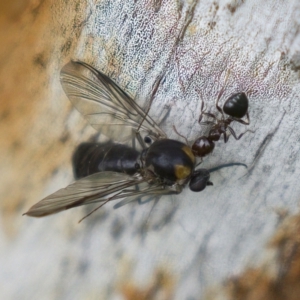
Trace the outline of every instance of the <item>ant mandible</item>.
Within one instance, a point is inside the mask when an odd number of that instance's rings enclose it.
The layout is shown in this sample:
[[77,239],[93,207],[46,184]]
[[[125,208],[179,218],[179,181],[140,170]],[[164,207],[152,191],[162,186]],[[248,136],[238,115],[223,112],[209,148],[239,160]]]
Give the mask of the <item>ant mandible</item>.
[[[220,119],[215,115],[211,113],[204,112],[204,102],[202,99],[201,109],[201,113],[199,117],[198,123],[201,125],[212,125],[210,130],[208,136],[202,136],[196,139],[192,146],[192,149],[195,155],[201,158],[211,153],[214,149],[215,145],[215,141],[218,141],[223,134],[225,144],[228,140],[229,136],[227,133],[227,128],[233,136],[238,141],[248,130],[238,136],[230,125],[234,121],[238,122],[245,125],[249,125],[250,121],[248,111],[249,102],[247,97],[245,93],[243,92],[236,93],[230,96],[225,102],[222,109],[218,104],[220,99],[224,92],[225,86],[219,92],[216,103],[216,108],[222,115]],[[213,119],[212,121],[208,121],[202,122],[203,114]],[[246,116],[246,121],[241,119]],[[226,118],[225,114],[230,116]]]

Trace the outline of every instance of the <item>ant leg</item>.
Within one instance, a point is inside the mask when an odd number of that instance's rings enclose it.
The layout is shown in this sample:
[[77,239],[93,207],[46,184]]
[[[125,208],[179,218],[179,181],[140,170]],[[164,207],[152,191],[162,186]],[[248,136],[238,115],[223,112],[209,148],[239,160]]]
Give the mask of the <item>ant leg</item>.
[[200,123],[202,119],[203,115],[205,115],[214,119],[216,119],[216,116],[215,115],[210,113],[204,112],[204,102],[201,96],[200,97],[202,102],[201,105],[201,110],[200,115],[198,121],[198,123]]
[[200,125],[215,125],[215,123],[211,121],[206,121],[202,122],[199,122]]
[[202,124],[206,122],[209,122],[209,124],[214,124],[214,123],[213,121],[209,121],[201,122],[202,120],[202,116],[204,115],[214,119],[215,121],[216,117],[214,114],[210,113],[203,112],[199,117],[198,122],[200,124]]
[[223,111],[219,105],[218,106],[219,101],[223,94],[227,85],[227,81],[230,73],[229,69],[226,73],[226,74],[223,86],[218,94],[216,103],[216,107],[217,109],[222,115],[224,118],[224,114]]
[[249,132],[254,133],[254,131],[248,130],[247,130],[239,135],[240,136],[237,136],[234,130],[229,126],[227,127],[228,129],[236,140],[239,140],[245,133]]
[[215,119],[216,119],[216,116],[214,114],[210,113],[207,113],[206,112],[202,113],[202,114],[212,118]]
[[250,119],[248,111],[246,114],[246,121],[244,121],[245,123],[245,125],[249,125],[250,123]]
[[[224,138],[224,143],[227,143],[229,139],[229,134],[228,136],[226,132],[227,131],[223,132]],[[229,128],[229,127],[228,126],[228,128]]]
[[233,120],[240,123],[244,125],[249,125],[250,123],[250,118],[248,112],[246,114],[246,120],[244,120],[233,118],[231,119]]
[[218,95],[217,99],[216,104],[215,104],[217,109],[222,115],[223,117],[223,111],[219,105],[218,104],[219,101],[221,97],[224,92],[224,90],[226,89],[222,88]]
[[201,108],[200,115],[198,121],[199,124],[202,120],[204,114],[205,115],[214,119],[216,119],[216,116],[215,115],[210,113],[204,112],[204,102],[201,96],[199,91],[197,91],[201,99]]
[[202,115],[204,114],[204,102],[200,94],[199,93],[198,91],[199,97],[200,95],[201,102],[200,117],[199,115],[198,123],[200,123],[202,119]]
[[174,124],[173,127],[173,129],[177,135],[185,139],[186,144],[188,145],[189,144],[187,138],[179,133],[176,128]]

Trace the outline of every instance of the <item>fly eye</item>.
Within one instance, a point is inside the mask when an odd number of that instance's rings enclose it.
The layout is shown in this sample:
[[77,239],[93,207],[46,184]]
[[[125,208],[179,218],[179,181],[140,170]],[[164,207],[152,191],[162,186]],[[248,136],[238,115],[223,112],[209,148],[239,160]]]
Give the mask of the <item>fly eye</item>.
[[152,139],[148,136],[147,135],[144,139],[144,141],[147,145],[148,144],[152,143]]
[[200,170],[196,170],[193,174],[190,181],[189,186],[190,189],[195,192],[199,192],[205,189],[207,185],[213,185],[213,183],[209,181],[210,175],[209,171],[205,169],[198,169]]

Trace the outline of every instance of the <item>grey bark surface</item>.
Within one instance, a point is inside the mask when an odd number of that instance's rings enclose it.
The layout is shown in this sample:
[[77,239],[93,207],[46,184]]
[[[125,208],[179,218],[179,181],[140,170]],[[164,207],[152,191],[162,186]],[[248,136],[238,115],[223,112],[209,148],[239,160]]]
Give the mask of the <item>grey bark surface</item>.
[[[153,201],[142,205],[131,203],[115,210],[111,202],[77,226],[77,222],[90,208],[78,208],[43,219],[26,219],[14,253],[2,252],[1,265],[9,275],[14,273],[18,287],[17,292],[10,286],[3,291],[7,299],[16,299],[20,291],[25,291],[25,298],[62,299],[131,299],[124,289],[129,283],[143,290],[152,285],[162,271],[172,284],[158,283],[151,299],[205,299],[208,291],[248,267],[258,265],[268,254],[265,249],[266,243],[278,225],[278,209],[298,210],[300,189],[298,182],[300,166],[299,153],[300,37],[300,1],[260,1],[256,0],[238,1],[166,1],[94,1],[80,14],[86,15],[78,43],[71,59],[81,60],[92,65],[109,76],[146,109],[155,83],[162,78],[148,114],[161,125],[170,138],[181,139],[173,129],[172,125],[191,142],[198,136],[208,133],[209,128],[198,124],[202,98],[208,111],[217,114],[215,103],[218,93],[225,83],[225,76],[229,74],[221,104],[233,93],[244,91],[248,95],[250,106],[249,111],[251,123],[248,127],[237,123],[232,126],[238,134],[251,129],[238,142],[231,136],[228,142],[218,141],[214,153],[204,159],[201,166],[208,168],[232,162],[240,162],[248,165],[248,169],[237,167],[226,168],[210,174],[214,185],[196,194],[186,188],[180,195],[162,198],[153,208]],[[70,183],[71,175],[62,169],[54,175],[50,185],[44,190],[44,196]],[[84,124],[77,138],[82,142],[96,134]],[[66,121],[70,132],[75,119],[81,118],[74,109]],[[59,93],[61,101],[68,101],[61,89]],[[1,280],[8,286],[10,281],[3,275]],[[18,264],[22,265],[16,276],[14,268]],[[58,73],[52,76],[58,85]],[[26,252],[26,262],[22,254]]]

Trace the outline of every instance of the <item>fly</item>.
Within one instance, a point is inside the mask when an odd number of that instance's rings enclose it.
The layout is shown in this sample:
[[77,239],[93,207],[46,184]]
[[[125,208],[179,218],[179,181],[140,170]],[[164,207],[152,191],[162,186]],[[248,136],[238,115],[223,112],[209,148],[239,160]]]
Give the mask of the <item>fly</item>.
[[[75,207],[95,203],[102,203],[97,209],[110,201],[123,198],[134,199],[140,196],[160,196],[180,193],[185,185],[189,183],[189,188],[195,192],[202,191],[206,186],[211,185],[210,178],[210,172],[215,170],[200,169],[196,170],[196,157],[191,147],[181,142],[170,139],[156,123],[135,101],[107,76],[85,63],[72,61],[62,68],[60,78],[63,89],[75,108],[79,111],[92,127],[116,141],[120,141],[120,134],[124,137],[136,137],[143,148],[141,152],[122,144],[113,144],[101,145],[97,143],[86,143],[79,146],[74,155],[73,161],[75,176],[78,180],[66,187],[48,196],[31,207],[25,214],[34,217],[42,217]],[[237,163],[229,165],[243,165]]]

